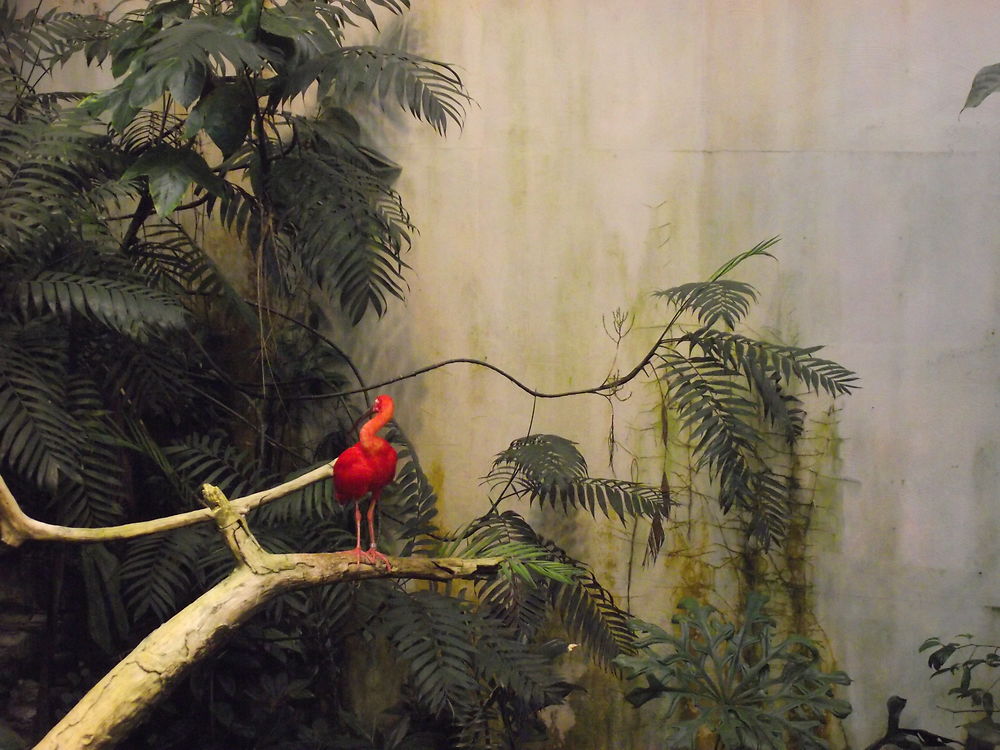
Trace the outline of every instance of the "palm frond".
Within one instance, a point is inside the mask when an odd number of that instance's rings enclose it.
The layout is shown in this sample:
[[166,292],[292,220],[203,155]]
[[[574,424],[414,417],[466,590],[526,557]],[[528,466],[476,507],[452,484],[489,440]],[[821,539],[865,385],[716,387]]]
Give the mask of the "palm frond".
[[91,637],[105,652],[110,654],[115,652],[129,632],[128,616],[122,596],[120,570],[121,565],[117,557],[102,544],[91,544],[80,549],[81,572],[86,592],[87,620],[88,631]]
[[757,434],[750,424],[756,413],[755,405],[742,382],[738,378],[738,373],[713,359],[704,357],[686,357],[672,350],[665,350],[660,355],[660,376],[666,383],[670,396],[670,403],[677,412],[682,427],[688,430],[694,444],[693,451],[698,459],[697,468],[707,467],[711,474],[745,464],[755,453]]
[[712,326],[721,320],[729,329],[733,329],[748,313],[753,302],[757,301],[757,294],[754,287],[744,282],[724,279],[714,281],[690,283],[655,292],[654,296],[664,298],[676,308],[694,313],[703,326]]
[[205,582],[202,565],[210,541],[214,539],[212,530],[196,526],[169,532],[140,537],[128,543],[126,557],[121,569],[124,597],[132,617],[136,621],[150,615],[158,622],[165,621],[204,588]]
[[739,334],[707,328],[702,328],[681,337],[680,341],[737,371],[746,371],[749,378],[753,377],[748,368],[752,367],[773,376],[777,375],[787,383],[796,378],[813,392],[823,391],[832,396],[846,395],[857,388],[857,375],[835,362],[812,356],[823,347],[817,346],[805,348],[773,344],[755,340]]
[[38,247],[69,231],[67,218],[83,207],[83,194],[87,186],[87,175],[97,168],[97,154],[94,148],[95,136],[70,123],[50,124],[44,121],[16,123],[0,120],[0,256],[17,257],[35,257]]
[[725,262],[709,277],[708,281],[713,282],[717,281],[747,260],[751,258],[763,256],[764,257],[775,258],[772,254],[767,251],[781,240],[779,236],[775,236],[760,242],[752,248],[736,255]]
[[112,142],[126,155],[137,156],[162,143],[178,148],[183,145],[180,130],[182,120],[176,114],[155,109],[144,109],[137,112],[135,116],[119,134],[113,135]]
[[154,336],[144,342],[115,338],[100,342],[102,346],[95,348],[88,364],[92,372],[102,372],[114,393],[118,393],[137,415],[167,416],[174,422],[179,415],[186,412],[194,397],[192,372],[197,366],[197,360],[191,361],[191,352],[185,351],[172,337],[160,338]]
[[122,334],[141,340],[145,339],[151,331],[183,328],[187,321],[187,310],[172,296],[136,283],[109,278],[54,271],[42,271],[33,278],[22,281],[18,289],[23,309],[27,312],[50,312],[67,319],[79,316],[102,324]]
[[[493,463],[491,474],[508,467],[518,472],[520,479],[514,478],[527,490],[537,487],[543,492],[567,483],[572,478],[587,477],[587,466],[585,458],[576,448],[574,442],[557,435],[545,434],[535,434],[514,440],[507,449],[498,454]],[[497,481],[505,481],[506,477],[497,477]]]
[[511,698],[523,703],[530,710],[538,710],[561,700],[564,693],[563,686],[553,671],[551,661],[536,647],[529,645],[515,632],[504,627],[489,617],[481,615],[472,618],[476,641],[476,672],[491,691],[502,690]]
[[[509,565],[504,565],[495,577],[477,582],[476,586],[480,610],[506,627],[512,628],[524,638],[531,639],[542,626],[547,618],[549,582],[544,576],[515,576]],[[482,556],[493,555],[493,549],[499,545],[518,542],[546,550],[550,559],[566,562],[565,554],[553,544],[539,536],[523,517],[512,510],[479,519],[467,529],[453,535],[456,541],[438,553],[443,555]]]
[[206,207],[207,214],[211,217],[218,203],[219,219],[226,228],[247,239],[251,246],[256,246],[260,233],[260,220],[261,213],[258,199],[249,191],[227,180],[223,182],[220,196],[210,195]]
[[500,575],[489,580],[481,582],[476,586],[481,611],[504,626],[512,629],[524,638],[531,639],[537,634],[546,621],[549,610],[549,585],[547,581],[529,582],[520,577]]
[[400,554],[404,556],[425,554],[434,546],[430,535],[435,529],[434,520],[437,514],[437,496],[422,468],[412,445],[398,427],[392,430],[390,439],[398,448],[398,467],[395,481],[385,497],[386,512],[400,525],[396,535],[404,542]]
[[205,296],[216,296],[228,291],[227,297],[237,297],[214,261],[194,239],[186,229],[176,222],[168,220],[163,222],[144,226],[142,242],[137,245],[132,254],[136,265],[136,270],[150,286]]
[[478,684],[474,678],[475,648],[470,641],[471,620],[464,604],[458,600],[429,591],[419,591],[410,595],[396,594],[385,602],[386,608],[382,615],[382,626],[393,647],[406,664],[408,676],[420,701],[432,713],[460,719],[469,714],[477,700]]
[[67,408],[81,427],[80,440],[80,462],[79,481],[69,480],[61,484],[59,495],[56,501],[58,523],[79,527],[100,527],[121,523],[123,518],[124,476],[121,459],[107,422],[103,401],[95,383],[80,374],[67,379]]
[[315,80],[320,81],[320,97],[332,90],[336,101],[347,104],[355,96],[375,99],[385,108],[390,102],[408,111],[411,115],[428,123],[440,134],[445,134],[450,123],[461,128],[465,114],[465,106],[470,100],[460,76],[451,65],[413,55],[377,47],[357,46],[342,48],[316,57],[305,63],[294,75],[299,85],[285,88],[284,98],[291,98],[301,93]]
[[553,607],[558,613],[567,632],[572,639],[579,642],[595,662],[606,669],[611,669],[613,659],[621,654],[631,653],[634,649],[635,637],[628,625],[628,613],[619,608],[610,592],[591,574],[577,579],[571,584],[556,584],[551,587],[549,596]]
[[60,11],[57,7],[46,10],[31,9],[19,16],[15,16],[16,2],[4,2],[2,6],[2,21],[0,25],[0,38],[4,42],[0,47],[0,61],[24,70],[25,65],[49,70],[57,64],[65,63],[72,55],[102,36],[108,30],[108,22],[98,14],[83,14]]
[[202,484],[208,483],[216,486],[229,497],[241,496],[249,493],[262,482],[257,473],[257,467],[246,453],[234,446],[226,436],[218,435],[194,434],[166,448],[164,452],[172,463],[176,472],[192,495]]
[[579,642],[596,663],[607,669],[611,669],[613,660],[619,655],[633,653],[635,636],[629,626],[629,615],[617,606],[611,593],[604,588],[590,572],[575,579],[572,584],[553,584],[550,590],[550,600],[553,607],[559,614],[564,626],[572,639]]
[[[271,526],[304,522],[308,524],[340,516],[341,511],[334,498],[331,472],[330,481],[320,481],[314,482],[286,496],[255,509],[252,517],[255,523]],[[284,477],[285,482],[329,462],[324,461]]]
[[[527,638],[532,637],[544,622],[548,605],[558,612],[567,631],[573,639],[578,641],[596,662],[607,668],[615,655],[631,652],[634,637],[628,627],[628,614],[618,608],[611,593],[604,589],[588,568],[551,541],[540,537],[522,517],[511,511],[482,519],[470,536],[469,553],[493,555],[522,548],[532,550],[529,560],[543,559],[560,564],[560,569],[534,570],[516,557],[492,579],[477,586],[484,613]],[[534,591],[545,593],[548,603],[538,601]],[[558,575],[544,575],[553,572]]]
[[65,406],[65,389],[64,342],[50,336],[46,329],[35,326],[25,329],[6,328],[0,332],[0,458],[39,487],[53,492],[62,477],[81,482],[79,437],[82,428]]
[[627,517],[643,516],[651,519],[662,512],[663,496],[658,488],[630,481],[588,477],[586,460],[571,441],[556,435],[536,434],[514,440],[509,447],[498,455],[486,480],[492,487],[502,487],[520,496],[527,496],[530,500],[559,507],[564,511],[572,507],[585,509],[593,515],[599,510],[607,517],[617,516],[623,523]]
[[271,185],[282,222],[293,228],[294,246],[304,268],[348,314],[357,323],[370,308],[379,316],[387,309],[389,297],[403,298],[402,272],[405,266],[400,255],[408,248],[413,227],[397,193],[370,172],[334,154],[311,152],[307,156],[282,158],[272,166]]

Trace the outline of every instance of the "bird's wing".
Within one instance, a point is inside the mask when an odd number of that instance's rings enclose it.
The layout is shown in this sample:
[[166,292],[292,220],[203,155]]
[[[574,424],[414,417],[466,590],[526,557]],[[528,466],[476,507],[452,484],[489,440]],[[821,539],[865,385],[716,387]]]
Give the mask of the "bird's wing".
[[358,446],[353,446],[342,453],[338,458],[333,470],[334,484],[338,499],[342,503],[358,500],[371,490],[372,483],[375,478],[375,473],[369,459]]

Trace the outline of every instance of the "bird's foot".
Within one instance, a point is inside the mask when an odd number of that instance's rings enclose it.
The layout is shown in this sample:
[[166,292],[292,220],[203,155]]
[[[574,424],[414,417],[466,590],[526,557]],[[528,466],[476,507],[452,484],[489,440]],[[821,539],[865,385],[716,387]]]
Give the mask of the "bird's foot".
[[384,564],[387,570],[392,570],[392,566],[387,556],[378,551],[376,547],[373,544],[366,552],[367,557],[370,564],[375,565],[380,561]]
[[351,562],[358,565],[363,564],[372,564],[372,562],[367,551],[363,550],[360,545],[350,550],[345,550],[337,553],[351,558]]

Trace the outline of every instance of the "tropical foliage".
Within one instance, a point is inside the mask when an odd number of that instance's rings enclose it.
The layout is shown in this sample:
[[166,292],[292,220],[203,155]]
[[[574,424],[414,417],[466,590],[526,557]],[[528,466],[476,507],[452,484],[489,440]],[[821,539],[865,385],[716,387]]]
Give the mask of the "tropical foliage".
[[644,678],[646,686],[634,688],[626,697],[636,708],[654,699],[666,698],[669,713],[680,713],[682,705],[693,714],[692,718],[674,718],[666,733],[671,747],[694,747],[700,730],[712,733],[721,748],[764,748],[776,750],[790,746],[823,749],[828,745],[817,731],[828,714],[843,718],[851,712],[850,704],[834,696],[834,686],[850,684],[846,673],[823,671],[818,645],[799,635],[776,638],[776,622],[765,612],[766,597],[751,593],[741,623],[726,622],[715,608],[688,598],[681,601],[669,631],[648,622],[632,620],[641,635],[636,644],[639,654],[615,658],[630,678]]
[[[53,523],[105,526],[190,510],[198,484],[211,481],[232,497],[262,488],[333,457],[348,443],[360,402],[339,394],[365,383],[338,343],[348,328],[404,296],[412,221],[392,183],[400,168],[374,147],[358,115],[372,106],[403,110],[443,135],[461,125],[468,96],[453,67],[403,50],[350,44],[350,31],[404,13],[407,0],[304,1],[168,0],[112,15],[0,8],[0,413],[0,469],[30,513]],[[286,595],[246,627],[136,734],[133,747],[523,747],[545,735],[537,713],[572,692],[553,667],[572,641],[605,669],[636,650],[627,615],[587,565],[535,531],[522,512],[526,502],[546,513],[584,512],[617,522],[641,518],[650,524],[649,556],[660,552],[672,502],[670,487],[591,477],[583,456],[567,438],[539,433],[517,439],[499,453],[487,476],[486,512],[450,536],[436,526],[437,499],[413,447],[397,424],[389,435],[401,454],[397,481],[384,500],[384,542],[400,555],[503,556],[500,574],[464,592],[375,581]],[[757,296],[751,286],[723,278],[739,261],[767,252],[764,242],[704,281],[659,292],[674,312],[646,366],[664,385],[665,402],[691,436],[699,467],[717,483],[722,509],[746,514],[761,546],[780,541],[787,481],[756,448],[762,422],[793,441],[803,429],[803,408],[791,385],[833,395],[850,392],[853,375],[809,350],[764,343],[734,332]],[[37,733],[127,646],[228,572],[229,555],[210,531],[197,527],[113,545],[17,551],[49,584],[38,604],[51,613],[42,665]],[[254,512],[249,520],[263,543],[275,551],[327,551],[351,546],[351,527],[322,482]],[[361,647],[391,653],[398,668],[377,722],[363,722],[351,654]],[[110,71],[116,83],[98,93],[45,91],[52,70],[75,56]],[[206,247],[206,237],[228,232],[231,260],[240,271],[226,276]],[[0,680],[1,696],[19,675],[11,672]]]
[[978,643],[971,634],[959,634],[951,641],[943,641],[938,637],[929,637],[919,648],[919,652],[929,652],[927,663],[932,672],[932,678],[945,675],[958,679],[958,684],[949,688],[948,695],[967,701],[975,709],[982,711],[991,719],[997,707],[996,687],[999,681],[992,671],[1000,667],[1000,645],[993,643]]

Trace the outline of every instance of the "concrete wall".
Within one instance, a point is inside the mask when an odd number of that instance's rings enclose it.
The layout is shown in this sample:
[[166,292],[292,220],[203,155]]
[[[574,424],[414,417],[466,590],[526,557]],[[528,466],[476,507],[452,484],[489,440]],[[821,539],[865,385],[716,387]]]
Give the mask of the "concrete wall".
[[[382,346],[362,364],[373,381],[454,356],[482,357],[542,391],[560,391],[596,385],[612,370],[628,370],[654,341],[666,313],[649,292],[704,277],[732,255],[779,233],[778,263],[758,259],[736,275],[759,286],[763,301],[749,322],[755,333],[792,342],[829,345],[824,354],[859,372],[864,386],[824,421],[811,491],[819,512],[810,534],[811,605],[831,659],[854,678],[846,740],[862,748],[882,732],[885,699],[894,692],[910,698],[904,721],[948,734],[958,719],[938,709],[946,684],[931,684],[917,647],[927,636],[971,632],[999,640],[1000,574],[997,564],[998,287],[1000,222],[1000,96],[958,116],[971,79],[980,66],[999,61],[1000,2],[991,0],[485,0],[414,0],[406,31],[415,50],[458,65],[474,98],[464,131],[443,139],[400,118],[379,144],[405,167],[399,187],[420,231],[408,260],[414,268],[408,305],[357,331],[358,341],[377,336]],[[394,386],[401,417],[444,501],[443,524],[452,527],[488,506],[480,480],[495,453],[526,431],[557,432],[578,441],[595,473],[656,482],[671,462],[657,445],[654,389],[638,381],[624,403],[588,396],[535,401],[492,372],[458,364]],[[582,518],[559,523],[522,508],[573,553],[594,561],[619,598],[644,618],[666,620],[682,590],[725,598],[727,584],[706,552],[715,541],[674,528],[665,560],[642,571],[632,529]],[[639,716],[621,701],[622,684],[599,679],[576,664],[570,676],[586,681],[591,692],[551,718],[574,748],[657,747],[656,711]],[[633,333],[618,348],[603,329],[616,307],[635,314]],[[619,448],[611,461],[607,444],[612,417]]]
[[[958,116],[972,77],[981,66],[999,61],[1000,3],[986,0],[627,0],[417,0],[408,31],[418,51],[459,65],[474,99],[464,131],[441,141],[426,128],[389,132],[384,147],[406,167],[399,186],[421,232],[409,260],[415,269],[408,306],[359,336],[378,335],[386,347],[366,365],[374,379],[457,355],[485,358],[539,389],[557,391],[598,384],[612,368],[628,369],[654,339],[665,312],[647,297],[650,291],[703,277],[730,256],[778,233],[780,262],[756,261],[737,276],[759,285],[764,300],[750,322],[755,331],[806,344],[827,343],[825,354],[860,373],[864,389],[838,406],[835,469],[812,540],[813,603],[834,660],[854,678],[847,738],[862,747],[880,734],[890,693],[909,697],[905,723],[949,733],[958,719],[934,707],[944,700],[916,649],[926,636],[969,632],[999,638],[1000,572],[997,568],[998,287],[1000,222],[1000,97]],[[590,459],[593,473],[658,481],[663,462],[650,433],[657,425],[649,385],[635,385],[630,401],[614,406],[616,437],[638,457],[634,463],[622,450],[608,467],[609,404],[593,396],[535,403],[495,374],[457,365],[395,387],[404,421],[445,501],[445,522],[453,525],[486,505],[479,481],[494,454],[529,428],[573,437]],[[627,528],[581,522],[567,546],[602,563],[621,597],[631,545]],[[631,603],[645,618],[668,615],[677,585],[657,569],[634,574]],[[636,326],[619,351],[601,323],[617,306],[636,312]],[[632,715],[599,715],[621,741]],[[574,746],[603,747],[602,740],[577,737]],[[649,727],[634,732],[637,741],[653,742]],[[583,718],[561,715],[564,729]],[[573,527],[551,525],[555,537]]]

